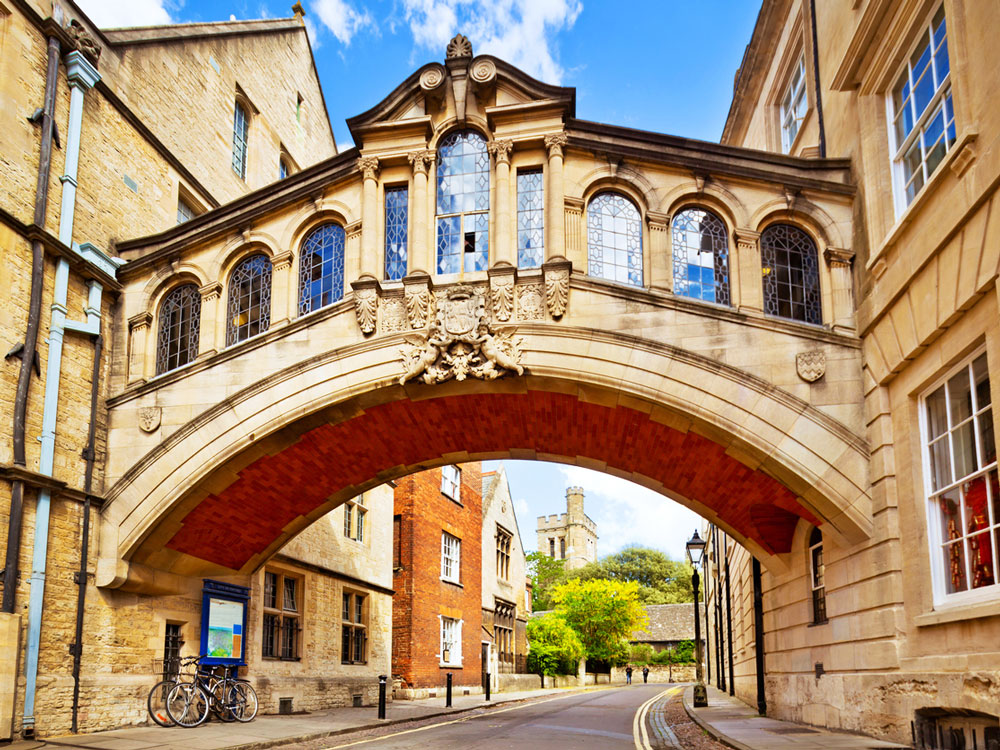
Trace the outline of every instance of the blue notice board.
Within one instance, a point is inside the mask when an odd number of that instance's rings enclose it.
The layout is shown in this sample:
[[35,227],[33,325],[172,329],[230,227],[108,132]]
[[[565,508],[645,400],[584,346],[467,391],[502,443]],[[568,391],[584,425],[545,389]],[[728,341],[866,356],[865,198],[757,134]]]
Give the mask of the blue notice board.
[[204,656],[202,664],[245,665],[247,610],[250,588],[208,579],[204,579],[201,630],[201,646],[200,653]]

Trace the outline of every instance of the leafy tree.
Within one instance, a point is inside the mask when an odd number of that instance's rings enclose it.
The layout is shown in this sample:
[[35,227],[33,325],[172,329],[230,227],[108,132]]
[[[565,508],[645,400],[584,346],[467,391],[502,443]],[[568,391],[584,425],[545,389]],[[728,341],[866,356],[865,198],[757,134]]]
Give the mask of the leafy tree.
[[566,622],[561,614],[553,612],[541,617],[532,618],[527,625],[527,636],[529,644],[528,668],[531,672],[548,675],[576,673],[577,663],[584,653],[584,648],[577,634]]
[[537,551],[526,554],[528,574],[533,579],[532,600],[532,609],[536,611],[548,610],[555,608],[555,603],[552,599],[552,589],[564,581],[566,576],[564,560],[552,558]]
[[673,659],[674,663],[681,663],[686,664],[695,662],[695,644],[693,640],[685,640],[679,642],[673,650]]
[[639,584],[639,599],[644,604],[684,603],[693,601],[691,582],[692,568],[685,562],[675,561],[659,550],[637,546],[632,546],[566,574],[570,578],[579,578],[583,580],[605,579]]
[[622,662],[628,658],[628,641],[633,631],[643,629],[649,624],[645,610],[638,597],[639,584],[634,582],[621,582],[597,579],[585,581],[575,578],[555,587],[552,596],[557,605],[557,610],[579,636],[588,658],[603,661]]
[[651,663],[654,656],[653,647],[647,643],[639,643],[630,645],[628,661],[633,664],[644,664]]

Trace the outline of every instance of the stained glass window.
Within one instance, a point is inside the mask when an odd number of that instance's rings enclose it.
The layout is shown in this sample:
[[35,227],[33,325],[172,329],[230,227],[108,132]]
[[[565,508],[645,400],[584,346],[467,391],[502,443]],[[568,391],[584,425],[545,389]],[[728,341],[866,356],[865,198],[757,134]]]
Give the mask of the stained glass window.
[[535,268],[540,266],[544,258],[544,200],[543,173],[541,169],[521,170],[517,175],[517,222],[518,260],[517,264],[519,268]]
[[200,324],[201,298],[196,285],[188,284],[173,289],[165,298],[160,306],[156,372],[158,375],[186,364],[194,360],[198,356]]
[[593,276],[636,286],[643,286],[642,232],[639,211],[631,201],[618,193],[604,192],[591,199],[587,212],[588,234],[588,273]]
[[762,232],[760,240],[764,297],[764,312],[768,315],[814,324],[822,324],[822,318],[818,266],[818,251],[812,239],[802,230],[790,225],[776,224],[768,227]]
[[232,161],[233,170],[244,180],[246,176],[248,129],[248,119],[245,108],[237,101],[234,108],[234,119]]
[[408,190],[406,186],[387,189],[385,193],[385,279],[390,280],[398,280],[403,278],[407,272]]
[[726,305],[730,305],[730,294],[728,240],[725,224],[714,214],[699,208],[692,208],[680,212],[674,217],[672,233],[673,273],[673,289],[675,294],[700,300]]
[[323,225],[313,230],[303,241],[299,264],[299,315],[303,315],[333,303],[343,297],[345,230],[340,226],[332,223]]
[[263,255],[256,255],[248,258],[238,265],[230,278],[228,287],[227,328],[226,346],[232,345],[265,331],[269,328],[271,295],[272,265],[269,259]]
[[438,151],[437,184],[437,273],[443,274],[486,270],[488,263],[490,184],[490,162],[484,137],[473,131],[460,131],[451,134],[444,139]]

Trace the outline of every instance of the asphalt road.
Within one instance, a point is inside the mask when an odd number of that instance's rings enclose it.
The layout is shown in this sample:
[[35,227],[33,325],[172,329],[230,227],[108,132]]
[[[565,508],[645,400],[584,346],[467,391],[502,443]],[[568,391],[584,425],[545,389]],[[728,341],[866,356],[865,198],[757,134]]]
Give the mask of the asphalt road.
[[411,750],[415,748],[433,748],[437,750],[498,750],[511,748],[540,747],[574,750],[635,750],[636,742],[633,733],[635,715],[646,702],[663,692],[667,686],[638,684],[630,687],[563,696],[522,705],[492,710],[486,713],[389,733],[380,737],[343,739],[339,741],[327,741],[324,750],[355,747],[361,750]]

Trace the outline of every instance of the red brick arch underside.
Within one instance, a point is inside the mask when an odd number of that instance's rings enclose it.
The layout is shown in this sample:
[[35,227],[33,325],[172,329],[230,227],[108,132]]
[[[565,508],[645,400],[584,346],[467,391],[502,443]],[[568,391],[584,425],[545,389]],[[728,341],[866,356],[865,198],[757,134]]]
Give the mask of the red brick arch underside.
[[320,507],[337,492],[371,483],[373,477],[385,477],[387,468],[440,464],[445,456],[464,453],[470,456],[528,452],[571,460],[581,458],[606,464],[609,468],[658,480],[670,492],[696,502],[714,511],[722,522],[774,555],[790,551],[794,529],[801,517],[816,525],[818,520],[800,505],[795,495],[775,479],[728,456],[722,446],[692,431],[684,432],[651,419],[647,413],[622,406],[609,407],[580,401],[576,396],[536,391],[518,394],[476,394],[391,402],[366,409],[361,415],[333,424],[324,424],[303,433],[299,440],[275,455],[265,455],[244,467],[235,481],[219,493],[208,496],[182,518],[182,526],[165,547],[237,571],[276,542],[290,524]]

